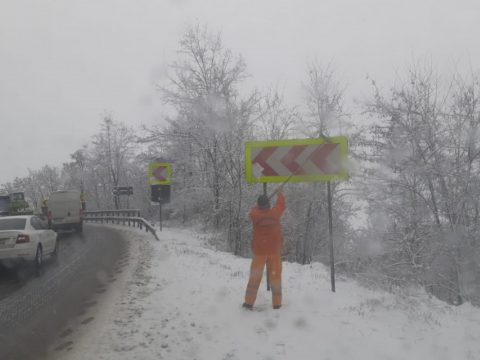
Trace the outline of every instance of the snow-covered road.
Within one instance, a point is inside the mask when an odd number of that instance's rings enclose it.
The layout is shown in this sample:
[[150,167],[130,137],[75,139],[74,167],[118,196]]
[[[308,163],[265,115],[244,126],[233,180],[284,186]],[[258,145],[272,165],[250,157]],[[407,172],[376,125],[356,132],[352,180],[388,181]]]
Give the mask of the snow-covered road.
[[328,270],[322,265],[303,266],[284,262],[283,279],[284,306],[279,310],[272,310],[270,295],[262,281],[255,311],[244,310],[241,306],[248,276],[250,260],[213,250],[205,246],[201,236],[188,230],[166,229],[160,233],[160,242],[140,231],[118,227],[119,231],[131,236],[130,258],[126,259],[107,293],[99,295],[96,306],[71,325],[69,346],[60,346],[67,338],[61,336],[50,352],[50,358],[71,360],[84,359],[192,359],[203,360],[226,359],[304,359],[369,359],[480,359],[480,309],[465,304],[459,307],[453,307],[431,298],[419,291],[415,296],[401,297],[360,287],[354,281],[337,279],[337,293],[330,293]]

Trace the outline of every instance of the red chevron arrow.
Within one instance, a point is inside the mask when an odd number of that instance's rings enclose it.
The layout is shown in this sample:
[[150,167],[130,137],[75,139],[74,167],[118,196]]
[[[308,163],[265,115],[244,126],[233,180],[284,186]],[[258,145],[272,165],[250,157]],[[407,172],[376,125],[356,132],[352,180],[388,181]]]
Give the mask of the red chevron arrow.
[[325,144],[319,145],[315,151],[309,156],[309,160],[315,164],[322,172],[326,172],[329,170],[325,167],[328,165],[327,160],[327,159],[329,155],[339,144],[331,143],[333,144]]
[[163,181],[167,180],[167,176],[166,173],[167,167],[163,166],[157,168],[152,171],[152,174],[157,180],[161,181]]
[[265,176],[278,176],[278,173],[272,168],[270,166],[267,162],[270,156],[274,153],[277,148],[278,147],[275,146],[271,147],[267,147],[262,149],[253,160],[252,164],[258,163],[263,169],[262,174]]
[[292,174],[298,175],[302,175],[305,174],[305,171],[301,166],[296,160],[299,155],[306,149],[308,145],[296,145],[291,148],[280,161],[284,166],[292,172]]

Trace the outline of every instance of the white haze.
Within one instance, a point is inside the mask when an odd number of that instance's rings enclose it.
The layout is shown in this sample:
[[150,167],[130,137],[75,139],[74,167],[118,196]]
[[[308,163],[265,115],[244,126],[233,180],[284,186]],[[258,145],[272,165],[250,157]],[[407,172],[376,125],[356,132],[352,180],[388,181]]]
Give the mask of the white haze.
[[[391,83],[396,71],[403,69],[417,57],[429,57],[440,71],[468,70],[480,61],[480,49],[478,43],[480,3],[473,1],[395,1],[373,0],[360,2],[355,0],[301,1],[233,1],[215,0],[197,1],[113,0],[65,1],[3,0],[0,4],[0,119],[2,138],[0,149],[0,183],[13,180],[15,176],[25,176],[28,168],[37,169],[46,164],[57,166],[69,159],[69,155],[89,139],[97,130],[104,110],[111,112],[115,120],[133,125],[161,123],[165,111],[155,85],[166,83],[167,65],[176,59],[179,38],[187,26],[196,22],[209,25],[211,29],[221,31],[225,45],[245,58],[250,77],[243,88],[278,86],[292,103],[301,102],[301,83],[307,62],[314,60],[333,64],[347,90],[347,102],[361,101],[371,93],[369,83],[365,78],[368,73],[382,85]],[[357,113],[359,109],[347,109]]]

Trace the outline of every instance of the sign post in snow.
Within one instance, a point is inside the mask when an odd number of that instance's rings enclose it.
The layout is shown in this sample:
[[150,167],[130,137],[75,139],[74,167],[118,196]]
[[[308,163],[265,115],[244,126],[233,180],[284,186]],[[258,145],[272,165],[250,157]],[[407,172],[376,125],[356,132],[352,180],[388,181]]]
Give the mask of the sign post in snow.
[[[131,186],[114,186],[112,192],[114,196],[118,198],[118,197],[122,196],[127,195],[127,208],[129,208],[129,199],[130,195],[133,195],[133,187]],[[85,205],[85,202],[81,200],[83,206],[84,203]]]
[[151,188],[151,203],[159,203],[159,221],[160,231],[162,231],[162,204],[167,204],[170,200],[171,169],[171,163],[165,162],[155,161],[149,162],[148,177]]
[[331,181],[347,180],[349,176],[347,167],[348,141],[346,137],[339,137],[300,139],[272,141],[255,141],[247,142],[245,148],[245,158],[246,180],[250,183],[264,183],[264,192],[266,192],[266,183],[306,182],[327,181],[327,188],[328,216],[331,281],[331,290],[335,293],[335,276],[333,242],[332,196],[331,191]]

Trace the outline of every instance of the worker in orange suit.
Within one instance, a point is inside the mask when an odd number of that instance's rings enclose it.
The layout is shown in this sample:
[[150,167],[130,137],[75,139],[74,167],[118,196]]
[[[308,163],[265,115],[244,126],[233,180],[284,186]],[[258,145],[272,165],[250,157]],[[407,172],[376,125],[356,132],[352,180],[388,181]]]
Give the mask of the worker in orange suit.
[[282,304],[281,276],[282,268],[281,256],[283,244],[280,219],[285,209],[285,198],[280,187],[277,196],[277,201],[275,207],[270,207],[269,198],[265,195],[260,195],[257,200],[257,205],[252,208],[249,215],[253,225],[253,230],[252,249],[253,257],[251,265],[250,276],[246,291],[243,307],[248,309],[252,309],[256,299],[258,290],[262,277],[265,265],[267,265],[267,269],[271,287],[273,308],[278,310]]

